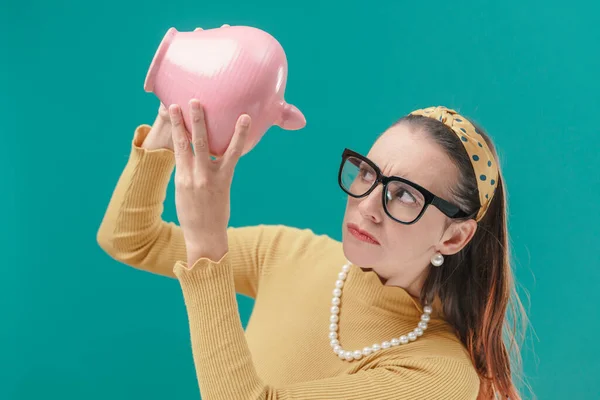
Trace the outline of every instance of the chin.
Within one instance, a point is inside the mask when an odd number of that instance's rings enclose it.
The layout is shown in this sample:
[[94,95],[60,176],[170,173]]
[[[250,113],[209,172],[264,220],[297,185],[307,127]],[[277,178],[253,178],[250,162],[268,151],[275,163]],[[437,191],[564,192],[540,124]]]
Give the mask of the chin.
[[365,250],[365,248],[350,242],[347,237],[343,237],[343,251],[345,256],[347,260],[356,265],[365,268],[373,268],[376,263],[378,258],[378,254],[374,254],[376,250],[370,252]]

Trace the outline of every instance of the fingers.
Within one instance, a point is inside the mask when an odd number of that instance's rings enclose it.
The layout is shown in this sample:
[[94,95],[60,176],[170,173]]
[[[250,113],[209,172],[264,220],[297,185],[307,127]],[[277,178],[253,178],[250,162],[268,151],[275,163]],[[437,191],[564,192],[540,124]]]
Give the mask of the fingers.
[[203,28],[199,27],[198,27],[194,29],[194,32],[203,30]]
[[[173,146],[176,160],[176,175],[190,179],[196,175],[202,175],[209,171],[210,155],[207,130],[203,108],[197,98],[189,101],[192,130],[192,147],[187,133],[180,107],[176,104],[169,106],[169,116],[171,121]],[[244,113],[237,121],[232,139],[222,158],[216,165],[220,165],[232,172],[244,150],[251,124],[251,117]]]
[[180,107],[174,104],[169,107],[169,114],[172,126],[172,133],[173,145],[176,161],[176,174],[184,176],[189,176],[193,156],[189,141],[187,132],[184,123]]
[[244,114],[238,118],[236,125],[234,134],[230,143],[223,157],[223,164],[228,168],[232,170],[234,168],[242,154],[250,130],[251,120],[250,115]]
[[202,106],[196,98],[189,101],[192,130],[192,144],[194,151],[194,168],[205,168],[209,160],[209,153],[207,132],[204,111]]
[[158,111],[158,115],[165,121],[169,121],[170,117],[169,118],[169,113],[165,105],[161,102]]

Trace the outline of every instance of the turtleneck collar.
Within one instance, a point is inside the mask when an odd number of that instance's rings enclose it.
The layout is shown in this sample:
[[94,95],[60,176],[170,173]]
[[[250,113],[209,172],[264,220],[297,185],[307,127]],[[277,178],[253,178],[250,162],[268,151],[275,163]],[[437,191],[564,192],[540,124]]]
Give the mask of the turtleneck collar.
[[346,293],[351,292],[352,296],[357,298],[369,306],[376,307],[394,313],[419,316],[422,312],[422,306],[419,299],[409,294],[407,290],[401,287],[388,285],[384,285],[376,272],[368,268],[352,264],[343,289]]

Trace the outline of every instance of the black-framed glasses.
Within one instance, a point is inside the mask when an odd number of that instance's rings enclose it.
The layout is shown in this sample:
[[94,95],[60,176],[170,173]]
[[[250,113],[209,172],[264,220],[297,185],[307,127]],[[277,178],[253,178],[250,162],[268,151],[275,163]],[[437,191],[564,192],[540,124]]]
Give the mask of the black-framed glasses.
[[413,224],[421,218],[429,205],[433,205],[450,218],[462,218],[471,216],[457,206],[435,195],[426,189],[413,182],[397,176],[386,176],[382,174],[378,166],[372,161],[358,153],[346,148],[343,153],[338,175],[338,182],[342,190],[354,198],[361,198],[369,195],[379,183],[383,183],[382,199],[383,207],[387,215],[394,220],[403,224]]

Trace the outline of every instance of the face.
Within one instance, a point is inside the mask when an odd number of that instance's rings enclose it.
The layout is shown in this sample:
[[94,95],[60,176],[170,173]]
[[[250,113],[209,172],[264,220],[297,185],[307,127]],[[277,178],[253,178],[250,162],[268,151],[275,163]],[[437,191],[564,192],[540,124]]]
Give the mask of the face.
[[[379,184],[368,196],[361,198],[348,197],[342,230],[343,247],[346,258],[353,263],[364,268],[372,268],[385,284],[403,287],[412,295],[417,296],[431,266],[430,259],[437,252],[447,255],[456,253],[468,243],[477,227],[474,220],[454,222],[435,207],[430,205],[422,216],[416,223],[409,225],[398,223],[387,216],[382,204],[382,195],[383,185]],[[427,189],[445,200],[452,201],[449,189],[457,182],[458,170],[443,150],[421,131],[406,124],[399,124],[387,130],[377,141],[366,156],[378,166],[385,176],[398,176],[409,180]],[[348,228],[348,224],[354,224],[361,230],[366,231],[376,239],[377,243],[367,242],[355,237]]]

